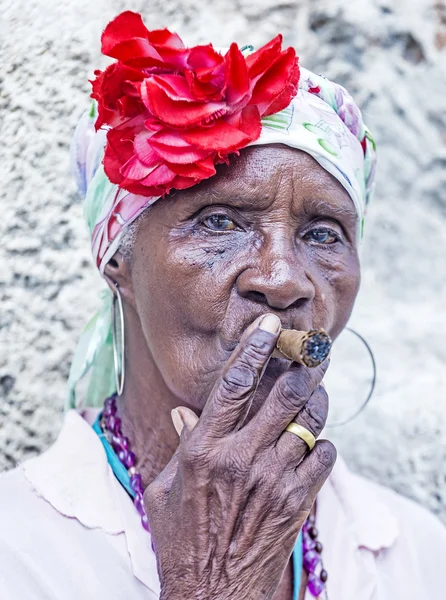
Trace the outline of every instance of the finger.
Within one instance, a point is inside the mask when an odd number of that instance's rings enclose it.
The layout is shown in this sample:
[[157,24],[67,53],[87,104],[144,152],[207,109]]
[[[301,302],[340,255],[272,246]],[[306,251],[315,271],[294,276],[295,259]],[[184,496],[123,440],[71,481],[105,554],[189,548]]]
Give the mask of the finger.
[[296,479],[296,490],[301,496],[302,490],[309,499],[309,509],[314,501],[314,500],[330,474],[336,461],[337,453],[335,446],[329,440],[321,440],[316,442],[316,444],[314,448],[295,469]]
[[198,426],[206,435],[221,437],[236,429],[238,424],[242,422],[249,409],[252,398],[256,390],[276,343],[280,329],[280,320],[275,314],[267,314],[261,319],[243,335],[239,344],[229,359],[216,383],[204,408]]
[[180,441],[170,461],[159,475],[157,479],[165,485],[169,486],[173,479],[176,473],[178,468],[179,454],[182,443],[186,441],[198,422],[199,418],[192,410],[186,407],[180,406],[171,411],[171,416],[173,424],[180,438]]
[[258,412],[244,428],[248,437],[260,447],[276,445],[277,440],[287,426],[303,408],[315,390],[319,386],[330,362],[327,360],[319,366],[311,369],[293,362],[289,369],[278,378],[265,402]]
[[[306,429],[316,438],[320,435],[325,425],[327,419],[329,403],[328,395],[325,389],[320,385],[315,390],[308,401],[297,415],[292,422],[296,423]],[[291,468],[295,468],[299,464],[310,449],[306,441],[302,439],[295,434],[285,430],[278,439],[275,449],[278,458],[281,464],[289,464]]]
[[181,436],[184,427],[190,433],[195,427],[199,419],[195,412],[190,409],[186,407],[179,406],[171,411],[171,416],[173,424],[178,435]]

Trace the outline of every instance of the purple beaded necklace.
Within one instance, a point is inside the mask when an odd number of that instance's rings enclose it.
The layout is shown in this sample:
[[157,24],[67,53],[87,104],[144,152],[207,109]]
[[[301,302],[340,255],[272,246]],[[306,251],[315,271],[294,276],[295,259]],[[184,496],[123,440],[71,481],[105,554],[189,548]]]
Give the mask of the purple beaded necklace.
[[[129,439],[122,434],[121,420],[117,415],[116,394],[105,400],[104,407],[100,420],[100,427],[111,448],[107,453],[110,464],[115,474],[121,483],[133,498],[133,502],[141,518],[141,522],[144,529],[149,532],[148,520],[143,501],[143,491],[142,478],[135,468],[136,460],[135,454],[131,451]],[[318,540],[318,532],[316,528],[314,515],[309,515],[303,526],[302,533],[303,567],[308,576],[307,589],[313,597],[318,598],[324,593],[327,600],[326,583],[328,577],[327,573],[323,567],[321,554],[323,549],[322,545]],[[299,595],[298,589],[294,597]],[[120,462],[115,460],[116,455]]]

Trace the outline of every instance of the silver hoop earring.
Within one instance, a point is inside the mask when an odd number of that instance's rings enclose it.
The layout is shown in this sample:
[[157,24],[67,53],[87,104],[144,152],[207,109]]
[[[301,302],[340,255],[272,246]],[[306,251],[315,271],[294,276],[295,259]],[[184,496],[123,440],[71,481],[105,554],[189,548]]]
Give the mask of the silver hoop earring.
[[351,415],[347,418],[341,421],[333,423],[327,425],[327,428],[334,428],[342,426],[347,424],[354,420],[367,406],[374,392],[376,384],[377,376],[377,368],[375,359],[374,354],[370,346],[363,336],[353,329],[348,327],[346,329],[357,337],[364,345],[366,349],[370,359],[372,368],[372,377],[370,387],[364,401],[358,409]]
[[[116,284],[115,290],[116,292],[113,297],[112,314],[113,352],[115,373],[116,385],[116,390],[119,396],[121,396],[124,387],[125,377],[125,337],[124,318],[122,300],[118,285]],[[116,304],[118,304],[120,325],[120,353],[118,350],[118,338],[117,325]]]

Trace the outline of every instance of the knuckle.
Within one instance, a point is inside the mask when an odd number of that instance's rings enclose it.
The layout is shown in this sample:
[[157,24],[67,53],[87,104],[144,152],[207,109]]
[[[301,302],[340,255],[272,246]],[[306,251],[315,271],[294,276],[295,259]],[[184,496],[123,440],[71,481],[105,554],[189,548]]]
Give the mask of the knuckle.
[[252,389],[256,386],[258,379],[258,373],[251,365],[239,362],[229,368],[227,372],[222,377],[222,390],[225,397],[233,398],[237,398],[244,395],[248,391]]
[[317,443],[313,451],[315,453],[319,463],[324,467],[324,469],[330,468],[331,469],[334,465],[336,461],[337,457],[337,451],[335,446],[328,440],[324,440]]
[[244,348],[241,356],[245,355],[247,360],[252,361],[264,361],[271,354],[273,342],[269,338],[264,338],[264,332],[258,331],[248,342]]
[[158,476],[149,486],[148,486],[144,492],[144,499],[145,503],[149,506],[156,506],[161,499],[164,495],[165,491],[165,485]]
[[179,459],[182,468],[189,471],[198,468],[202,465],[205,453],[201,445],[195,444],[185,444],[181,451]]
[[323,391],[314,393],[310,400],[304,406],[300,415],[306,426],[307,426],[315,433],[319,433],[324,429],[328,411],[328,396],[324,389]]
[[301,382],[296,380],[297,379],[293,376],[286,373],[278,379],[276,386],[276,391],[279,402],[286,408],[292,411],[296,412],[301,409],[307,397],[304,390],[302,388]]

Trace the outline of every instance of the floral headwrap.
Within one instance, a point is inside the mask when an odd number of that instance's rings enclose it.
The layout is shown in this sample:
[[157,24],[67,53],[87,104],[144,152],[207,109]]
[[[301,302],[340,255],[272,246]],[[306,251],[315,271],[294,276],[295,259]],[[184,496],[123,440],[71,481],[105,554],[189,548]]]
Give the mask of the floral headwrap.
[[[215,174],[215,164],[230,161],[230,156],[248,146],[281,143],[308,153],[343,185],[354,203],[358,217],[358,237],[362,236],[365,211],[373,190],[376,159],[375,144],[362,119],[361,112],[347,91],[341,86],[298,66],[294,49],[281,50],[282,39],[280,35],[255,52],[250,46],[240,50],[234,43],[223,55],[210,45],[186,48],[179,36],[167,30],[148,31],[138,14],[128,11],[121,14],[107,26],[102,37],[102,52],[117,60],[103,71],[95,71],[92,96],[96,102],[89,113],[85,113],[76,129],[72,146],[72,167],[80,192],[85,198],[85,216],[92,239],[92,252],[101,273],[118,248],[124,231],[144,210],[171,190],[188,188]],[[115,391],[111,325],[111,292],[106,291],[102,308],[84,330],[73,360],[69,381],[69,406],[76,406],[74,387],[78,380],[92,367],[86,405],[100,405],[105,397]]]

